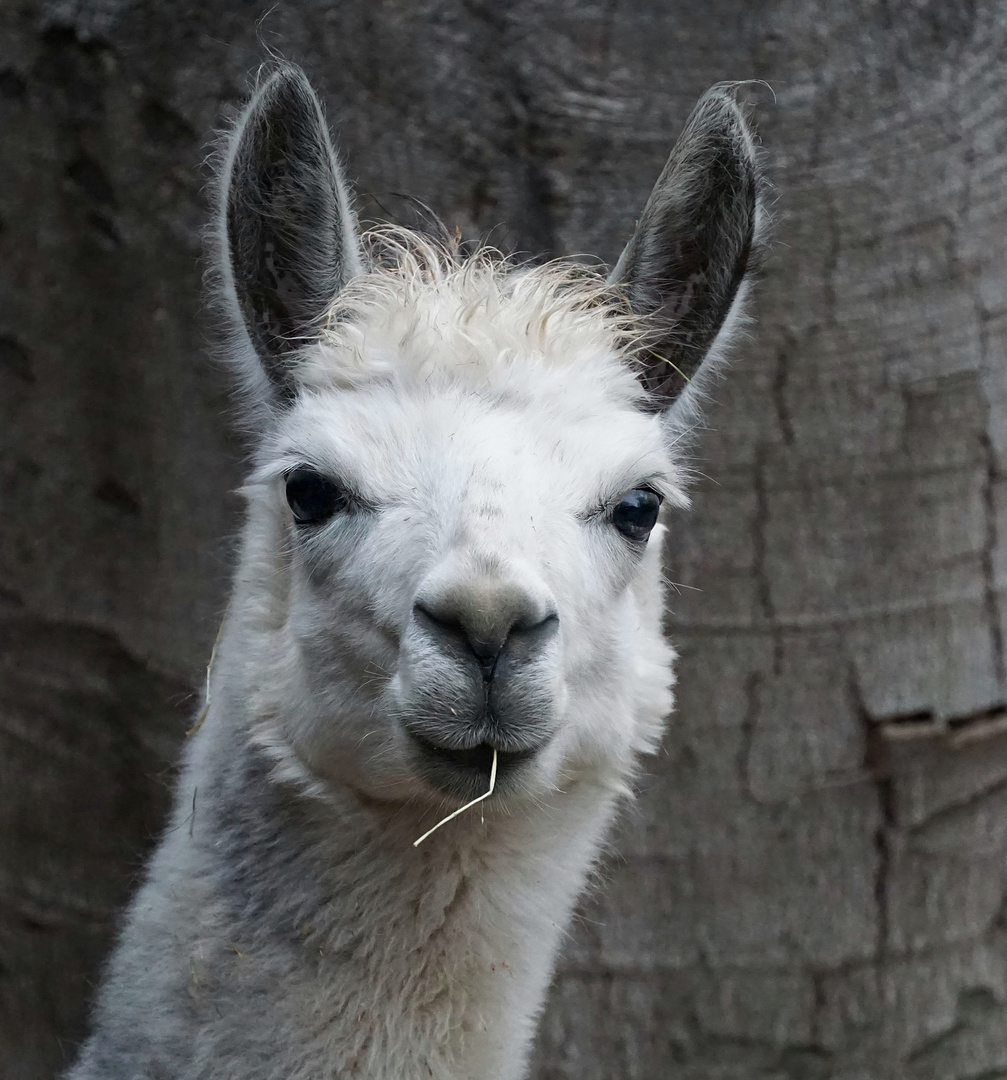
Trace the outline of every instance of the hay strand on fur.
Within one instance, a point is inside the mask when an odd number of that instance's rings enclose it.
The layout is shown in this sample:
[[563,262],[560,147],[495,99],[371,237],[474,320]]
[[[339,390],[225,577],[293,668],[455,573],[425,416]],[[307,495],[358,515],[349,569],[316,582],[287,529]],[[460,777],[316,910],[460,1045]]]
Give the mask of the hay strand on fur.
[[433,833],[441,827],[471,808],[489,798],[494,792],[497,773],[498,752],[494,747],[489,782],[489,787],[487,791],[454,811],[436,824],[413,843],[414,848],[417,847]]
[[205,693],[204,705],[194,725],[185,733],[185,737],[189,738],[199,731],[207,717],[210,705],[210,685],[212,671],[217,651],[227,619],[228,611],[226,610],[216,635],[206,670]]

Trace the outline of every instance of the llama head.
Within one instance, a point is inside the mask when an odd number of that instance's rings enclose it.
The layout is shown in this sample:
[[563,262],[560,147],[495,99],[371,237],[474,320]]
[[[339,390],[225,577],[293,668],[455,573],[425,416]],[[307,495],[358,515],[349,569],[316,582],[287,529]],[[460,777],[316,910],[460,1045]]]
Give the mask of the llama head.
[[685,503],[675,446],[697,385],[735,318],[758,230],[758,171],[751,136],[730,91],[715,88],[700,101],[610,279],[576,266],[520,267],[485,251],[467,256],[403,230],[376,230],[359,238],[346,189],[317,100],[302,73],[284,67],[262,84],[233,133],[222,172],[220,289],[259,443],[249,484],[250,522],[240,588],[252,593],[248,657],[260,700],[258,738],[320,785],[342,781],[381,799],[467,799],[484,790],[494,749],[499,757],[499,799],[537,797],[584,777],[619,785],[639,751],[651,748],[670,705],[671,653],[661,637],[661,507]]

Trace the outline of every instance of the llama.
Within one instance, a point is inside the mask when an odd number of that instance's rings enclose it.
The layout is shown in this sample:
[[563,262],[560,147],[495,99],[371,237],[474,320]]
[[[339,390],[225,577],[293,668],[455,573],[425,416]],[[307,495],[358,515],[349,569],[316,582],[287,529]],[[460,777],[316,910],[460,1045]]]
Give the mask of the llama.
[[[130,910],[96,1003],[94,1030],[68,1080],[516,1080],[525,1075],[533,1033],[571,911],[642,755],[653,750],[672,704],[672,650],[662,637],[662,507],[685,505],[680,446],[706,374],[734,327],[760,238],[760,170],[752,136],[730,87],[715,87],[700,100],[610,278],[575,264],[523,265],[388,227],[360,235],[318,100],[300,70],[283,64],[262,81],[224,146],[220,176],[217,292],[256,450],[244,492],[248,512],[232,596],[209,674],[203,719],[187,744],[172,817]],[[415,846],[434,822],[485,791],[492,771],[494,794]]]

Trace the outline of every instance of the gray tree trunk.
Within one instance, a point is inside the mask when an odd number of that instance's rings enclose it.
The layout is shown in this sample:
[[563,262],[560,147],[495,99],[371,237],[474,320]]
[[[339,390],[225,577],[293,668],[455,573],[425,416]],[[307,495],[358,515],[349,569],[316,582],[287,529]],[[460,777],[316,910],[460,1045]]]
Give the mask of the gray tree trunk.
[[778,244],[757,299],[757,330],[717,395],[701,445],[695,513],[675,523],[669,574],[684,587],[672,602],[668,629],[681,648],[679,710],[610,866],[563,959],[539,1042],[537,1080],[990,1080],[1007,1076],[1007,718],[1003,651],[1007,428],[1007,12],[995,2],[548,0],[289,0],[256,26],[264,6],[229,0],[11,0],[0,8],[0,1074],[10,1080],[52,1077],[84,1031],[84,1005],[123,901],[162,816],[171,769],[224,598],[241,451],[226,427],[227,383],[206,359],[198,307],[204,140],[269,47],[305,64],[323,93],[368,214],[402,211],[392,192],[413,192],[464,232],[534,253],[592,252],[613,260],[695,97],[718,79],[767,78],[758,117],[778,188]]

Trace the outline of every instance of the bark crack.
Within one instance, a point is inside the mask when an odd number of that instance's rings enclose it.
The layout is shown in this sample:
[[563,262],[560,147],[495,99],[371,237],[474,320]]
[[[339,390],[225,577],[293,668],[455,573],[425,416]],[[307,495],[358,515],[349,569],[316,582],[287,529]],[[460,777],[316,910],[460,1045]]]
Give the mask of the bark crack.
[[798,345],[798,339],[789,329],[785,334],[785,340],[777,351],[775,368],[772,385],[772,395],[783,445],[791,446],[795,440],[793,426],[787,403],[787,391],[790,374],[790,363]]
[[737,757],[737,769],[741,791],[750,798],[755,798],[752,790],[749,763],[759,711],[759,694],[763,680],[761,673],[752,671],[745,682],[745,709],[741,723],[740,739]]
[[837,310],[838,304],[836,282],[842,245],[842,233],[839,221],[840,215],[831,192],[825,201],[824,216],[827,230],[828,244],[823,272],[824,299],[827,325],[834,328],[837,324]]
[[[996,501],[996,487],[1001,477],[996,450],[989,432],[989,425],[992,418],[992,407],[987,400],[987,423],[979,438],[983,454],[984,470],[982,493],[984,512],[984,538],[981,558],[984,582],[984,601],[990,628],[993,665],[998,687],[1002,693],[1007,683],[1004,650],[1004,632],[996,580],[995,556],[999,543]],[[990,314],[977,296],[974,303],[979,345],[981,370],[989,370],[989,328]]]
[[946,819],[964,811],[977,807],[984,801],[1002,792],[1007,790],[1007,777],[1004,777],[971,793],[967,796],[941,807],[921,820],[914,823],[909,829],[910,834],[918,833],[930,828]]
[[984,582],[984,601],[990,628],[993,665],[998,687],[1002,693],[1007,683],[1004,652],[1004,633],[996,581],[995,556],[999,543],[996,502],[996,486],[1000,478],[995,449],[987,430],[980,434],[980,442],[983,450],[985,470],[982,487],[982,496],[984,511],[984,540],[981,559]]
[[782,672],[782,661],[783,645],[781,629],[776,618],[776,612],[767,565],[768,554],[767,533],[769,518],[768,495],[766,481],[766,451],[760,451],[755,460],[754,489],[756,502],[753,520],[753,567],[758,605],[762,618],[768,626],[773,643],[773,674],[778,677]]
[[888,748],[882,733],[882,726],[869,714],[859,683],[856,672],[851,666],[848,682],[848,693],[853,710],[859,721],[864,738],[863,766],[875,789],[879,814],[879,823],[874,836],[875,855],[876,859],[873,892],[877,915],[876,955],[880,959],[887,955],[890,927],[889,894],[894,835],[897,827],[894,785]]

